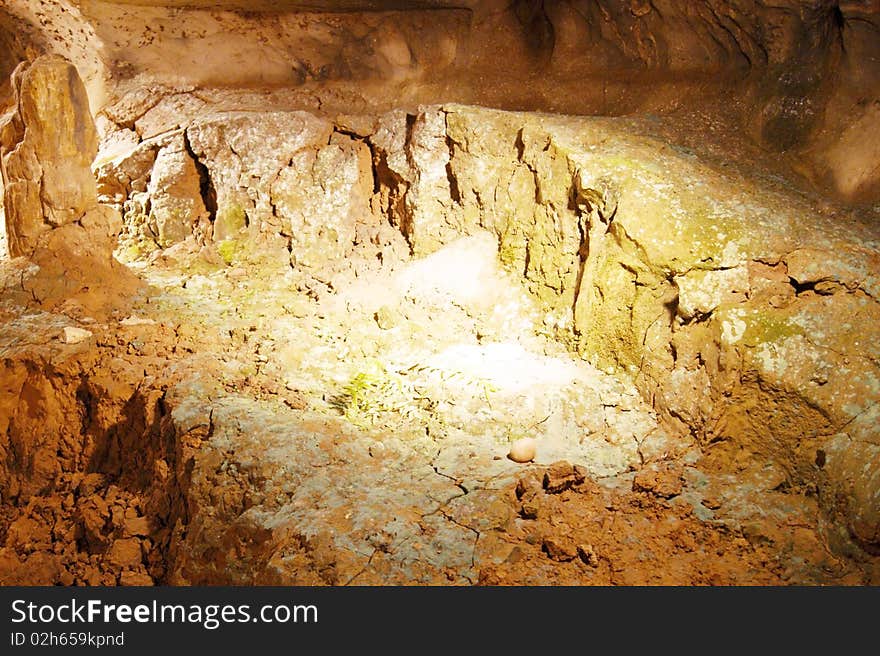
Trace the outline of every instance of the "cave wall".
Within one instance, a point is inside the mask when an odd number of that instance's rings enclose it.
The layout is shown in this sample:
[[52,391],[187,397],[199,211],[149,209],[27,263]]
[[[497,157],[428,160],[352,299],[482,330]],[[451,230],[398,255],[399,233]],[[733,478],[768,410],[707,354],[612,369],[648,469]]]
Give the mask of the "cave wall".
[[287,90],[286,106],[327,113],[346,108],[366,112],[441,102],[461,102],[513,109],[604,115],[703,108],[738,124],[745,133],[825,191],[845,201],[871,203],[880,198],[880,146],[859,137],[880,127],[880,9],[877,0],[788,0],[782,3],[751,0],[597,0],[368,2],[249,2],[244,0],[194,1],[10,0],[0,8],[0,78],[6,79],[18,61],[46,52],[61,53],[77,65],[96,115],[127,94],[150,88],[183,91],[214,89]]

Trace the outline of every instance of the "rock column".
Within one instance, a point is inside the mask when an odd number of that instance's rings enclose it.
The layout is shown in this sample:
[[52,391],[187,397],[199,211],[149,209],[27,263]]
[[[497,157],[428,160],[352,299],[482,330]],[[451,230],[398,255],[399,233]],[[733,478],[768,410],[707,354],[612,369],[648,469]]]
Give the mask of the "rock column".
[[88,212],[98,209],[96,186],[90,166],[98,151],[98,139],[89,108],[86,92],[75,67],[61,57],[45,56],[37,59],[32,64],[22,63],[13,74],[15,106],[0,130],[0,155],[10,256],[30,256],[37,247],[41,236],[53,228],[81,220]]
[[116,236],[121,228],[121,220],[116,209],[98,203],[95,177],[90,167],[98,151],[98,139],[84,86],[75,67],[59,55],[47,55],[19,65],[12,76],[14,102],[12,110],[0,120],[0,170],[2,174],[6,230],[10,257],[26,257],[39,266],[39,275],[23,284],[41,305],[51,306],[66,299],[73,299],[84,305],[102,305],[116,294],[108,292],[110,287],[119,288],[129,278],[112,256]]

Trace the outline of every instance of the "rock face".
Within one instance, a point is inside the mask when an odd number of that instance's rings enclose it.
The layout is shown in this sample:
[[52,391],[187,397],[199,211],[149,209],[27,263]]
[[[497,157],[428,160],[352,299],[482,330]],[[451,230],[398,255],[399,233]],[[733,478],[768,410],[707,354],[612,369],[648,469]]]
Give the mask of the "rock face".
[[16,96],[16,108],[4,125],[0,138],[9,248],[11,256],[30,255],[36,247],[40,236],[52,228],[79,221],[88,211],[97,208],[95,181],[90,168],[98,149],[98,141],[85,90],[75,68],[61,57],[45,57],[30,66],[21,65],[13,77]]
[[148,225],[158,244],[164,247],[181,241],[194,232],[199,234],[204,230],[207,223],[208,213],[202,198],[200,188],[200,176],[195,164],[187,149],[184,134],[178,133],[158,151],[154,162],[147,193],[150,199],[150,209],[148,219]]
[[369,202],[372,193],[370,151],[365,144],[334,132],[332,123],[302,112],[216,114],[196,121],[185,130],[194,155],[207,174],[214,205],[213,236],[216,242],[235,240],[259,234],[276,233],[288,239],[301,264],[307,265],[342,256],[355,240],[355,223],[369,224],[372,213]]
[[[880,463],[875,454],[878,436],[875,414],[880,391],[875,344],[880,343],[877,274],[880,262],[873,230],[856,224],[831,228],[813,207],[734,173],[723,175],[646,137],[625,136],[614,121],[539,118],[447,107],[447,133],[453,144],[449,168],[460,200],[446,222],[464,229],[489,228],[498,235],[500,255],[514,270],[520,270],[564,330],[569,323],[573,342],[584,357],[633,372],[644,392],[666,416],[683,420],[722,461],[746,468],[755,456],[774,458],[784,466],[794,488],[818,485],[825,508],[848,517],[852,536],[876,549],[880,515]],[[851,470],[846,464],[857,450],[865,459]]]
[[38,266],[36,275],[22,280],[22,285],[37,303],[45,305],[73,298],[95,308],[110,298],[99,292],[100,288],[130,282],[131,278],[119,269],[111,255],[121,224],[119,214],[109,207],[98,203],[95,179],[91,171],[91,163],[97,152],[97,136],[84,88],[75,68],[58,56],[45,56],[18,68],[14,76],[14,107],[0,126],[0,170],[3,180],[5,220],[9,254],[13,257],[26,256]]
[[876,231],[857,220],[831,227],[817,207],[772,181],[732,169],[720,171],[689,150],[652,138],[650,122],[539,116],[451,105],[425,107],[416,113],[390,112],[356,134],[302,112],[234,113],[200,118],[185,128],[187,143],[216,195],[213,238],[247,244],[266,237],[287,237],[295,267],[342,259],[367,228],[384,218],[405,236],[414,255],[426,256],[463,235],[494,234],[501,263],[520,276],[548,316],[545,323],[558,339],[595,364],[630,373],[657,410],[670,421],[695,432],[722,469],[749,468],[768,458],[781,464],[793,489],[819,488],[824,509],[845,518],[854,539],[871,549],[878,545],[880,477],[875,416],[880,387],[875,344],[880,344]]
[[[155,117],[160,134],[101,162],[96,168],[101,200],[121,209],[128,235],[143,238],[163,248],[195,235],[200,244],[213,242],[226,253],[262,238],[274,237],[286,242],[298,265],[308,266],[343,257],[359,238],[355,229],[377,224],[371,201],[373,190],[371,151],[364,141],[336,131],[333,122],[299,111],[213,113],[195,118],[181,129],[162,131],[160,117]],[[181,120],[166,114],[166,120]]]
[[247,0],[192,2],[80,2],[76,0],[8,0],[0,9],[0,78],[32,52],[57,52],[72,59],[83,76],[96,112],[129,93],[143,93],[145,85],[168,89],[167,105],[204,102],[179,93],[197,89],[284,89],[285,106],[345,112],[452,101],[506,108],[603,115],[709,106],[725,119],[738,115],[739,128],[835,195],[852,202],[875,202],[880,192],[880,153],[859,135],[876,130],[880,51],[880,15],[875,3],[860,1],[663,0],[659,2],[604,0],[559,0],[552,2],[448,2],[267,2]]

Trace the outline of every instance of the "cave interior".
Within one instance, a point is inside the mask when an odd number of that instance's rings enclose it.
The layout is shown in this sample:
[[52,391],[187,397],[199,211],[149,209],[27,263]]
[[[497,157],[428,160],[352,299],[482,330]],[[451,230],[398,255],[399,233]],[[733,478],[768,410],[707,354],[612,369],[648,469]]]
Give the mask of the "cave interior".
[[4,0],[0,13],[0,585],[879,585],[880,570],[880,1],[867,0]]

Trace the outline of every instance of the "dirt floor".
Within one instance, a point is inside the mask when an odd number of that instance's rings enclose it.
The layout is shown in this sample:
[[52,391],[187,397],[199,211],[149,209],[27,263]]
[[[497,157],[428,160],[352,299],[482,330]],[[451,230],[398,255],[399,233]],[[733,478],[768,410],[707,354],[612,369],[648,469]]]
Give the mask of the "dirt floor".
[[[780,488],[784,477],[771,466],[733,476],[706,468],[690,438],[668,433],[623,376],[595,370],[546,337],[525,293],[497,267],[489,243],[477,237],[460,241],[424,262],[381,266],[371,252],[349,262],[324,280],[263,264],[217,263],[181,248],[135,270],[149,285],[135,305],[108,322],[90,322],[69,306],[66,313],[37,313],[8,301],[3,309],[3,413],[10,434],[37,436],[12,443],[12,456],[29,475],[6,473],[0,545],[0,581],[7,584],[291,583],[306,584],[681,584],[879,583],[878,563],[833,555],[815,500]],[[538,462],[519,466],[505,457],[512,439],[538,437]],[[489,281],[483,297],[454,279],[466,263]],[[7,281],[22,274],[3,264]],[[71,325],[91,334],[64,335]],[[392,238],[378,250],[399,247]]]

